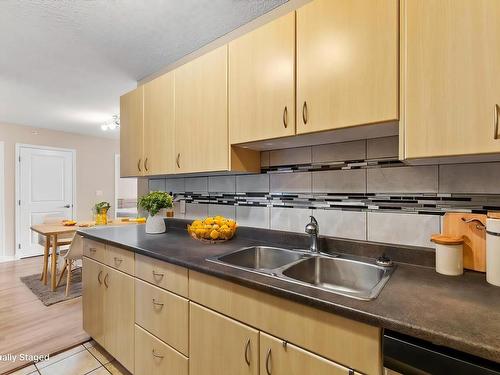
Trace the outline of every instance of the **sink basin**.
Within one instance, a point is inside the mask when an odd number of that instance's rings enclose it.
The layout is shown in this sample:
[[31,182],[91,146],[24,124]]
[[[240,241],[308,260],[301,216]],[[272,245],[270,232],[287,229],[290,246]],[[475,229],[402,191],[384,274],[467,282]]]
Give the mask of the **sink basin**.
[[363,300],[370,300],[376,298],[392,273],[392,268],[383,267],[368,263],[342,258],[333,258],[317,256],[298,262],[283,270],[282,275],[286,278],[324,290],[331,291],[335,293]]
[[265,275],[271,277],[345,296],[362,300],[371,300],[376,298],[392,273],[394,267],[384,267],[369,263],[359,261],[336,255],[314,254],[309,251],[262,246],[253,246],[206,259],[209,261]]
[[255,270],[270,270],[279,268],[292,263],[309,256],[308,254],[298,251],[272,247],[260,246],[254,246],[235,251],[212,259],[211,260],[224,263],[230,265]]

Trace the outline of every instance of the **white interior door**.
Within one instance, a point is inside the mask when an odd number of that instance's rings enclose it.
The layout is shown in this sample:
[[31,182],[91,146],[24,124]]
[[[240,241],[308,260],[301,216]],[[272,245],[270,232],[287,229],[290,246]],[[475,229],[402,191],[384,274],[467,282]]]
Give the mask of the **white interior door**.
[[43,247],[38,244],[38,235],[30,230],[31,225],[42,223],[46,217],[58,217],[72,219],[74,202],[73,192],[74,174],[74,150],[61,150],[45,148],[40,148],[33,146],[19,146],[18,173],[18,178],[16,182],[18,195],[17,246],[17,256],[22,257],[43,254]]

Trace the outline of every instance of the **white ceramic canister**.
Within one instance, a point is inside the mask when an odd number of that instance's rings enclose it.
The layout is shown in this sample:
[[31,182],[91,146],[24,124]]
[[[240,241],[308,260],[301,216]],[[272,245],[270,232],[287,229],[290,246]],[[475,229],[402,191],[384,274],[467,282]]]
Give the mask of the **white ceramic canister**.
[[500,219],[488,218],[486,226],[486,279],[488,283],[498,286],[500,286]]
[[450,237],[443,235],[434,235],[431,240],[436,244],[436,272],[446,275],[453,276],[463,275],[463,238],[459,237]]

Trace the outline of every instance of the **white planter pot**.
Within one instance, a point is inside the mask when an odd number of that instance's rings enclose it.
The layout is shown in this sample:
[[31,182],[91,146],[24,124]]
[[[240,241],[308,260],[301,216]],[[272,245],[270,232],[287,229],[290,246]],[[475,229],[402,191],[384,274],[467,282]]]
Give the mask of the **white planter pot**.
[[155,215],[149,215],[146,221],[146,227],[145,229],[146,233],[153,234],[163,233],[166,231],[166,227],[164,219],[165,217],[165,210],[161,210]]

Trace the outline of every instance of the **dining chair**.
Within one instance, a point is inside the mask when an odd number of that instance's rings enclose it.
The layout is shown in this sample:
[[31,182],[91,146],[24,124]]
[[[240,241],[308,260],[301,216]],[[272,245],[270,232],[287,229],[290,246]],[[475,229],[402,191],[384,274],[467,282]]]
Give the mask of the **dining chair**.
[[[58,253],[62,250],[67,250],[73,238],[74,234],[63,234],[58,237],[57,245],[57,249]],[[50,269],[49,258],[51,262],[52,260],[51,253],[44,253],[44,262],[40,280],[44,280],[45,284],[47,281],[47,277],[45,274],[46,270]],[[60,217],[45,217],[42,224],[61,224],[64,218]],[[45,247],[47,241],[51,240],[45,236],[38,234],[38,244]]]
[[64,261],[64,266],[62,270],[57,283],[57,287],[58,287],[65,273],[67,277],[66,280],[66,286],[65,295],[68,296],[69,294],[71,280],[72,266],[76,260],[82,259],[83,255],[83,237],[79,235],[75,235],[68,249],[64,253],[61,251],[60,255]]

